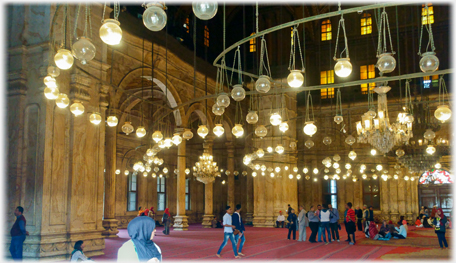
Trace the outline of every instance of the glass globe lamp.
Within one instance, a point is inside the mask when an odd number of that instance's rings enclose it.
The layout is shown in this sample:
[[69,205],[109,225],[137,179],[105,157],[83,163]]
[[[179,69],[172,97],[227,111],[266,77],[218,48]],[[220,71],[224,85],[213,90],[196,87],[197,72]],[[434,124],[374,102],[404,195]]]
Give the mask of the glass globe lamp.
[[276,175],[275,174],[271,172],[270,175],[271,179],[272,178]]
[[318,174],[319,170],[316,168],[314,168],[313,171],[314,174]]
[[245,91],[240,83],[236,85],[235,84],[231,92],[231,97],[236,101],[240,101],[244,99],[245,97]]
[[202,20],[208,20],[212,18],[216,15],[218,9],[218,5],[216,1],[212,2],[211,2],[196,1],[192,3],[192,8],[195,15],[197,17]]
[[224,113],[225,109],[225,107],[217,105],[218,104],[214,104],[212,107],[212,111],[214,114],[215,115],[220,116]]
[[440,163],[436,163],[435,166],[436,169],[440,169],[441,168],[441,164]]
[[299,174],[297,174],[296,177],[296,179],[299,179],[297,180],[301,179],[301,175]]
[[257,172],[252,172],[252,177],[256,177],[257,176]]
[[413,177],[410,177],[410,180],[413,181],[415,180],[415,177],[411,176]]
[[235,124],[235,125],[232,130],[232,134],[237,138],[241,137],[244,133],[244,130],[241,124]]
[[337,114],[334,118],[334,121],[338,124],[340,124],[343,120],[343,116],[338,114],[338,116]]
[[362,176],[363,179],[366,179],[367,177],[366,173],[365,175],[364,173]]
[[118,123],[118,118],[115,116],[108,116],[107,121],[108,126],[113,127],[117,125]]
[[352,65],[349,58],[341,58],[337,59],[337,62],[334,68],[334,71],[337,76],[342,77],[347,77],[351,74],[352,70]]
[[164,138],[163,137],[163,136],[161,132],[157,130],[158,131],[155,131],[152,135],[152,139],[157,143]]
[[337,174],[341,173],[341,169],[340,168],[336,168],[338,169],[335,169],[335,171]]
[[426,149],[426,153],[430,154],[428,155],[432,155],[434,154],[436,150],[434,146],[430,145],[428,145],[428,147]]
[[348,169],[347,171],[347,175],[348,177],[351,173],[352,175],[352,170]]
[[163,173],[167,174],[168,172],[168,170],[165,166],[163,169]]
[[327,136],[323,138],[323,143],[326,145],[328,145],[332,143],[332,139],[328,136]]
[[392,54],[393,53],[384,53],[380,55],[376,65],[381,73],[388,73],[393,72],[396,66],[396,61]]
[[183,139],[190,140],[192,137],[193,139],[193,134],[191,130],[189,129],[185,129],[184,133],[182,135]]
[[52,66],[48,66],[47,71],[49,76],[53,77],[54,78],[58,77],[60,74],[60,69],[57,67],[50,65]]
[[227,171],[226,169],[225,174],[229,176],[231,173],[228,169]]
[[438,69],[439,65],[439,59],[435,56],[435,52],[426,52],[424,53],[423,53],[419,63],[420,67],[421,70],[425,73],[430,73],[434,72]]
[[277,113],[273,113],[270,117],[270,121],[271,125],[275,126],[279,125],[282,121],[282,117]]
[[149,148],[150,149],[147,149],[146,154],[148,157],[149,155],[149,157],[154,155],[154,153],[153,149]]
[[125,122],[125,123],[121,128],[123,132],[127,135],[128,135],[134,131],[134,127],[131,124],[131,122]]
[[278,166],[276,167],[275,168],[275,172],[279,173],[281,170],[282,169]]
[[290,87],[295,88],[301,87],[304,81],[304,77],[300,70],[291,70],[290,73],[287,78],[287,82]]
[[407,181],[409,180],[409,177],[408,176],[404,176],[404,180]]
[[314,146],[314,142],[312,140],[308,139],[305,143],[305,146],[309,149],[313,147]]
[[216,124],[214,128],[213,129],[213,133],[218,137],[219,137],[224,134],[224,129],[222,125],[223,124]]
[[345,142],[351,146],[352,145],[356,142],[356,138],[351,135],[349,135],[345,140]]
[[54,57],[54,61],[57,67],[64,70],[71,68],[73,64],[74,60],[72,53],[68,50],[66,49],[59,49]]
[[162,149],[166,147],[164,140],[162,140],[157,143],[160,149],[161,148]]
[[57,88],[57,86],[56,79],[51,76],[46,76],[43,81],[46,86],[46,87],[51,88]]
[[338,163],[336,161],[333,165],[333,169],[334,167],[336,169],[340,167]]
[[399,178],[397,174],[396,174],[392,177],[396,180]]
[[304,130],[303,128],[305,134],[311,137],[316,133],[317,129],[317,127],[315,126],[313,121],[309,121],[305,122]]
[[341,158],[339,154],[335,154],[333,157],[333,160],[337,162],[341,160]]
[[56,100],[58,98],[59,94],[59,89],[57,88],[52,88],[46,87],[44,90],[45,97],[50,100]]
[[378,177],[376,174],[373,174],[372,177],[375,181]]
[[247,123],[251,124],[255,124],[257,123],[259,118],[257,112],[255,111],[249,111],[249,112],[246,117],[246,119]]
[[208,132],[209,132],[207,127],[205,126],[207,125],[200,125],[197,131],[197,134],[204,139],[207,136]]
[[255,164],[254,167],[255,170],[260,170],[261,166],[260,164]]
[[137,130],[136,128],[136,133],[137,137],[141,138],[145,136],[146,135],[146,131],[145,127],[141,126],[138,126]]
[[166,148],[170,148],[171,147],[173,143],[172,144],[172,139],[168,137],[169,138],[165,138],[164,140],[164,144]]
[[439,105],[434,113],[435,118],[442,122],[443,123],[451,118],[452,112],[450,108],[446,105]]
[[81,101],[76,100],[75,101],[70,107],[70,111],[76,116],[78,116],[82,114],[83,112],[84,114],[84,106],[79,102]]
[[178,145],[182,142],[183,139],[182,138],[178,133],[175,133],[172,138],[172,140],[173,144],[177,146]]
[[100,114],[101,113],[95,112],[90,115],[89,119],[92,124],[98,125],[101,121],[102,119]]
[[406,123],[413,123],[414,119],[413,115],[409,113],[408,115],[407,113],[404,119]]
[[348,157],[352,160],[354,160],[355,159],[357,155],[355,151],[350,151],[348,155]]
[[267,128],[263,125],[258,125],[256,129],[255,128],[255,133],[258,137],[262,138],[266,136],[268,131],[267,132]]
[[102,26],[100,27],[99,32],[100,37],[102,41],[108,45],[115,45],[119,44],[122,38],[122,31],[120,27],[120,22],[114,19],[105,19]]
[[376,166],[377,171],[382,171],[383,168],[382,165],[380,165],[380,164]]
[[124,173],[124,175],[128,176],[130,172],[127,170],[125,170]]
[[310,176],[308,175],[306,176],[305,177],[306,180],[310,180]]
[[262,172],[263,170],[263,172],[267,170],[267,167],[265,165],[261,165],[261,167],[260,168]]
[[227,108],[230,104],[230,99],[228,95],[226,94],[220,94],[217,98],[217,105]]
[[280,131],[285,132],[287,131],[289,127],[287,123],[288,122],[282,122],[281,124],[280,122],[279,129]]
[[289,174],[289,179],[293,179],[293,175],[291,174]]
[[73,44],[72,48],[72,52],[73,56],[81,61],[81,64],[85,65],[86,64],[94,58],[96,53],[96,48],[90,40],[91,39],[82,36]]
[[346,163],[345,166],[346,169],[351,169],[351,164],[350,163]]
[[297,167],[293,167],[293,172],[298,172],[298,168]]
[[268,148],[267,146],[267,151],[268,153],[272,153],[273,151],[273,149],[270,145]]
[[257,156],[260,158],[262,158],[264,155],[264,150],[261,148],[259,148],[256,152]]
[[255,84],[255,89],[260,93],[267,93],[270,89],[271,88],[271,84],[268,76],[262,75],[261,74]]
[[431,140],[435,138],[435,132],[431,130],[433,129],[427,129],[424,134],[423,137],[428,140]]
[[308,168],[306,167],[303,168],[303,173],[306,174],[308,173]]
[[370,155],[376,155],[377,152],[376,149],[371,149],[370,153],[372,154]]
[[396,150],[396,154],[399,158],[400,157],[404,156],[405,152],[403,149],[398,149]]
[[284,147],[280,144],[278,144],[275,149],[275,150],[278,154],[282,154],[284,151]]
[[188,168],[185,169],[185,174],[189,175],[188,174],[190,173],[190,169]]
[[327,176],[326,174],[324,177],[324,180],[328,180],[329,178],[328,174]]
[[150,172],[152,170],[150,166],[146,165],[145,168],[146,172]]
[[143,14],[142,16],[144,25],[150,30],[156,32],[162,30],[166,25],[167,21],[167,17],[163,4],[162,4],[158,2],[154,2],[146,5],[146,9]]

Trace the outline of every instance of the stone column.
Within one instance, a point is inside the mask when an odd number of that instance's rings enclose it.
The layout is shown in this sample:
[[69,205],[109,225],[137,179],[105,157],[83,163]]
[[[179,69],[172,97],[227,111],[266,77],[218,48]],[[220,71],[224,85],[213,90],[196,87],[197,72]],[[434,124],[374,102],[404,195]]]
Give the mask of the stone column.
[[115,191],[116,173],[115,175],[116,167],[116,151],[117,127],[111,127],[107,126],[106,131],[106,148],[105,152],[106,164],[104,178],[105,176],[105,193],[104,212],[103,227],[106,229],[102,232],[105,237],[110,238],[114,238],[118,237],[117,234],[119,232],[117,228],[117,221],[115,218],[115,198],[116,194]]
[[227,169],[231,172],[227,179],[228,188],[227,195],[227,205],[231,206],[234,210],[235,204],[235,186],[234,175],[233,173],[235,168],[234,161],[234,147],[232,143],[230,142],[226,142],[228,158],[227,156]]
[[[188,230],[188,218],[185,213],[185,190],[186,176],[185,172],[186,166],[186,140],[183,140],[178,146],[178,154],[177,167],[178,171],[177,182],[177,214],[174,219],[173,229],[181,231]],[[184,129],[180,128],[176,129],[176,133],[182,134],[184,131]]]
[[247,194],[246,203],[246,211],[245,222],[248,223],[252,222],[253,218],[253,177],[250,175],[248,175],[246,179],[246,196]]
[[[214,217],[213,212],[213,183],[207,183],[209,184],[205,184],[205,210],[204,212],[202,224],[203,228],[211,228],[212,226],[212,221]],[[203,145],[204,151],[210,154],[212,154],[212,149],[214,136],[208,135],[204,141]]]

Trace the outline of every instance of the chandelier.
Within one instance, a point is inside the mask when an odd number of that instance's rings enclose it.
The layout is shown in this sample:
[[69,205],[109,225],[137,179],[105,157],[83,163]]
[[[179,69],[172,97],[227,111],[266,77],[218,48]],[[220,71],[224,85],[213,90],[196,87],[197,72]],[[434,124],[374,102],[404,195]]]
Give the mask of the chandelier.
[[400,113],[398,116],[398,121],[390,125],[387,106],[387,97],[386,93],[392,88],[388,86],[381,86],[373,89],[378,95],[378,109],[377,113],[372,110],[367,111],[356,124],[358,136],[358,142],[363,143],[368,143],[370,144],[384,154],[390,151],[394,146],[399,144],[402,142],[407,142],[413,136],[412,129],[412,125],[413,119],[407,118],[408,114],[404,113]]
[[215,177],[220,175],[219,174],[218,167],[216,162],[213,162],[213,156],[208,153],[203,153],[203,155],[199,157],[199,161],[195,163],[195,165],[193,168],[194,172],[193,174],[196,178],[199,181],[205,184],[212,183],[215,179]]

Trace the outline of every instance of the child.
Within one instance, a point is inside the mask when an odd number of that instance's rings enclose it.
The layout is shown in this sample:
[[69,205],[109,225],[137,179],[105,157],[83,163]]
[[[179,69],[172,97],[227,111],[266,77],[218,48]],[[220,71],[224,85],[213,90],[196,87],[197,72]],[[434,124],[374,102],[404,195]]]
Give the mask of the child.
[[420,218],[418,216],[417,219],[415,223],[415,225],[418,229],[419,228],[423,227],[423,223],[422,225]]

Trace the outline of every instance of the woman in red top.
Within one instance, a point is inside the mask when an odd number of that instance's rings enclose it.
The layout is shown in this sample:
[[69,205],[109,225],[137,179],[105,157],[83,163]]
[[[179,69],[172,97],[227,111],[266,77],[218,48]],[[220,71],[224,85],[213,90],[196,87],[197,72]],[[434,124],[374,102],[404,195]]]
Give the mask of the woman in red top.
[[[346,230],[348,235],[349,245],[354,245],[356,241],[355,240],[355,236],[356,226],[355,221],[356,223],[355,214],[355,213],[353,209],[351,209],[352,207],[352,203],[350,202],[349,201],[346,205],[347,210],[347,214],[345,219],[346,223]],[[352,235],[352,241],[354,242],[351,242],[350,235]]]

